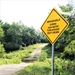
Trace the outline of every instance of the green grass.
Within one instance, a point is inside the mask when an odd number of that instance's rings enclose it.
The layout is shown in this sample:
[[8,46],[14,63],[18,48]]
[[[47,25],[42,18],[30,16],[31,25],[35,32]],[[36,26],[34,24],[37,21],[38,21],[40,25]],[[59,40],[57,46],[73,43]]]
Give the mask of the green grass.
[[[17,72],[14,75],[51,75],[51,67],[52,67],[51,62],[53,60],[51,59],[51,49],[50,46],[48,45],[45,48],[42,49],[42,52],[40,57],[41,57],[40,60],[38,62],[36,62],[33,65],[30,65],[31,66],[26,67]],[[55,62],[54,62],[54,75],[75,75],[75,61],[73,60],[74,61],[66,60],[61,58],[57,58],[60,57],[60,54],[59,53],[55,51],[55,57],[54,60]],[[46,57],[43,59],[43,57]],[[43,60],[42,59],[43,59]],[[42,60],[42,61],[41,60]]]
[[[46,61],[40,62],[35,62],[34,64],[24,68],[14,74],[15,75],[51,75],[51,58],[49,59],[44,60]],[[75,65],[74,61],[72,62],[67,61],[69,60],[63,60],[59,58],[56,58],[55,61],[54,74],[55,75],[75,75],[75,67],[72,66]]]
[[3,58],[0,58],[0,65],[4,64],[8,64],[21,63],[22,62],[22,58],[25,57],[30,56],[30,55],[37,47],[41,45],[41,43],[36,44],[32,45],[31,45],[27,47],[24,48],[24,50],[20,50],[8,53],[4,54]]

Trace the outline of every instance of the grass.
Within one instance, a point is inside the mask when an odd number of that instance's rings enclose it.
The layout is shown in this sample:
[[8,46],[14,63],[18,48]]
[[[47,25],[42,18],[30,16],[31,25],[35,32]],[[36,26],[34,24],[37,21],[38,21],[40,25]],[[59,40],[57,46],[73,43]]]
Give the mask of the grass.
[[[40,62],[35,62],[34,64],[24,68],[14,74],[15,75],[51,75],[51,58],[49,59],[44,60],[46,61]],[[70,64],[74,63],[72,64],[75,65],[75,63],[73,62],[69,62],[68,60],[63,60],[59,58],[58,57],[55,61],[54,74],[55,75],[75,75],[75,68],[73,67],[71,67],[73,66],[69,64],[72,63]],[[61,62],[60,63],[60,61],[61,61]],[[73,69],[73,70],[72,71],[72,69]]]
[[12,64],[16,63],[17,64],[22,62],[22,58],[25,57],[31,56],[30,55],[37,47],[41,45],[41,43],[39,43],[37,44],[31,45],[27,47],[24,48],[24,50],[20,50],[8,53],[5,53],[3,57],[4,58],[0,58],[0,65],[5,64]]
[[[43,48],[41,55],[42,55],[40,60],[29,66],[22,69],[14,74],[15,75],[51,75],[51,66],[52,68],[51,61],[52,61],[51,56],[51,49],[48,44],[45,48]],[[55,58],[54,62],[55,60],[54,65],[54,75],[75,75],[75,61],[73,60],[74,61],[67,60],[60,58],[59,57],[58,51],[57,53],[55,50],[55,56],[54,60]],[[42,58],[45,56],[46,56],[45,59],[42,60]],[[45,55],[46,54],[47,52],[47,55]],[[43,52],[44,54],[42,54]],[[41,60],[43,61],[40,61]]]

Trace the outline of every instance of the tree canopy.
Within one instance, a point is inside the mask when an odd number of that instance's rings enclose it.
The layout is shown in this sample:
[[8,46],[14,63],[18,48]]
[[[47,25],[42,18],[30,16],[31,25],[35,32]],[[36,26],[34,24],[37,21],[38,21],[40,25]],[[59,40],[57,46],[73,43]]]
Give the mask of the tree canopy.
[[19,48],[24,47],[32,44],[44,42],[47,42],[47,39],[46,38],[41,31],[37,31],[32,27],[28,27],[22,23],[16,22],[11,23],[13,24],[6,23],[8,22],[4,23],[1,21],[0,22],[0,40],[3,44],[6,51],[11,51],[21,49]]

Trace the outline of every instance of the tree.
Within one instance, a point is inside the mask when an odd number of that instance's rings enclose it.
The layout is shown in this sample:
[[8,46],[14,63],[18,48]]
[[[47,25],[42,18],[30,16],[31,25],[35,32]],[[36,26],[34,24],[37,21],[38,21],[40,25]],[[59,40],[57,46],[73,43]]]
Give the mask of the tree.
[[10,37],[11,38],[10,42],[13,42],[18,44],[22,42],[20,42],[21,40],[21,35],[22,31],[21,26],[17,23],[13,22],[10,27],[7,31],[7,33]]
[[[36,30],[32,27],[29,27],[25,26],[22,31],[22,41],[25,45],[26,44],[27,47],[28,45],[37,43],[37,34]],[[40,39],[40,38],[39,37],[39,39]]]
[[22,33],[22,44],[23,42],[24,46],[28,46],[30,43],[30,39],[31,33],[30,35],[29,28],[27,26],[23,26]]
[[9,42],[9,37],[7,33],[7,31],[10,27],[10,24],[6,22],[6,24],[5,22],[2,26],[2,28],[4,32],[4,42]]
[[2,30],[2,24],[3,24],[1,20],[0,21],[0,42],[4,41],[3,40],[4,34],[3,28]]
[[62,5],[63,6],[59,5],[59,6],[62,12],[71,12],[73,9],[72,5],[68,4],[66,6]]
[[18,50],[20,47],[22,40],[21,36],[22,34],[22,29],[21,25],[20,25],[17,23],[13,22],[7,30],[7,34],[6,32],[7,36],[6,38],[10,40],[6,40],[5,44],[4,45],[5,49],[8,50]]
[[39,32],[40,41],[43,43],[48,43],[49,42],[45,35],[43,34],[45,33]]
[[34,44],[40,42],[47,42],[47,40],[45,36],[44,36],[42,32],[38,31],[37,31],[32,27],[28,27],[25,25],[20,21],[18,22],[20,23],[17,23],[13,22],[10,26],[10,24],[6,22],[4,24],[1,20],[0,22],[0,30],[1,34],[0,35],[0,39],[2,37],[3,38],[4,36],[4,41],[1,42],[5,45],[4,46],[5,50],[8,51],[18,50],[19,48],[30,45],[30,44]]
[[[72,17],[75,15],[70,15],[66,14],[64,15],[63,13],[63,15],[68,21],[69,22],[69,26],[68,27],[60,38],[61,39],[57,39],[59,40],[57,41],[55,46],[56,50],[60,51],[64,51],[64,49],[71,41],[75,39],[75,35],[74,37],[75,33],[75,24],[74,26],[75,22],[75,17]],[[73,8],[72,6],[68,4],[67,6],[60,6],[61,10],[65,12],[71,12]],[[68,11],[67,9],[68,7]]]

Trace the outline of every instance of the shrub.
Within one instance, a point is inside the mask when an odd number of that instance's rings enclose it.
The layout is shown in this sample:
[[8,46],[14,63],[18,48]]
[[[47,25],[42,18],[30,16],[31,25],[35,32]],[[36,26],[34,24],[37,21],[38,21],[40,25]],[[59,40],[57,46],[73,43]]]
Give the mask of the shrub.
[[6,51],[8,51],[19,50],[20,46],[19,44],[8,42],[9,43],[5,43],[4,46]]
[[63,58],[65,58],[72,60],[75,59],[75,40],[72,41],[66,46],[64,51],[63,53],[63,55],[64,53]]
[[5,64],[16,64],[14,63],[18,64],[21,63],[21,59],[20,59],[17,57],[10,59],[3,58],[3,60],[1,57],[0,61],[0,65]]
[[[19,50],[8,53],[5,53],[3,56],[3,58],[0,58],[0,65],[3,64],[10,64],[23,62],[21,61],[24,60],[23,57],[24,59],[25,57],[25,60],[30,61],[36,60],[35,59],[34,57],[34,59],[30,57],[30,53],[34,51],[36,48],[37,47],[41,44],[34,44],[36,45],[31,45],[27,47],[24,48],[24,50]],[[1,47],[0,46],[0,48],[1,48]],[[26,59],[26,58],[27,58],[28,59]]]
[[12,62],[18,64],[22,62],[21,59],[17,58],[19,57],[14,57],[12,60]]
[[39,61],[43,61],[46,60],[47,56],[47,54],[44,50],[40,55],[39,57]]

